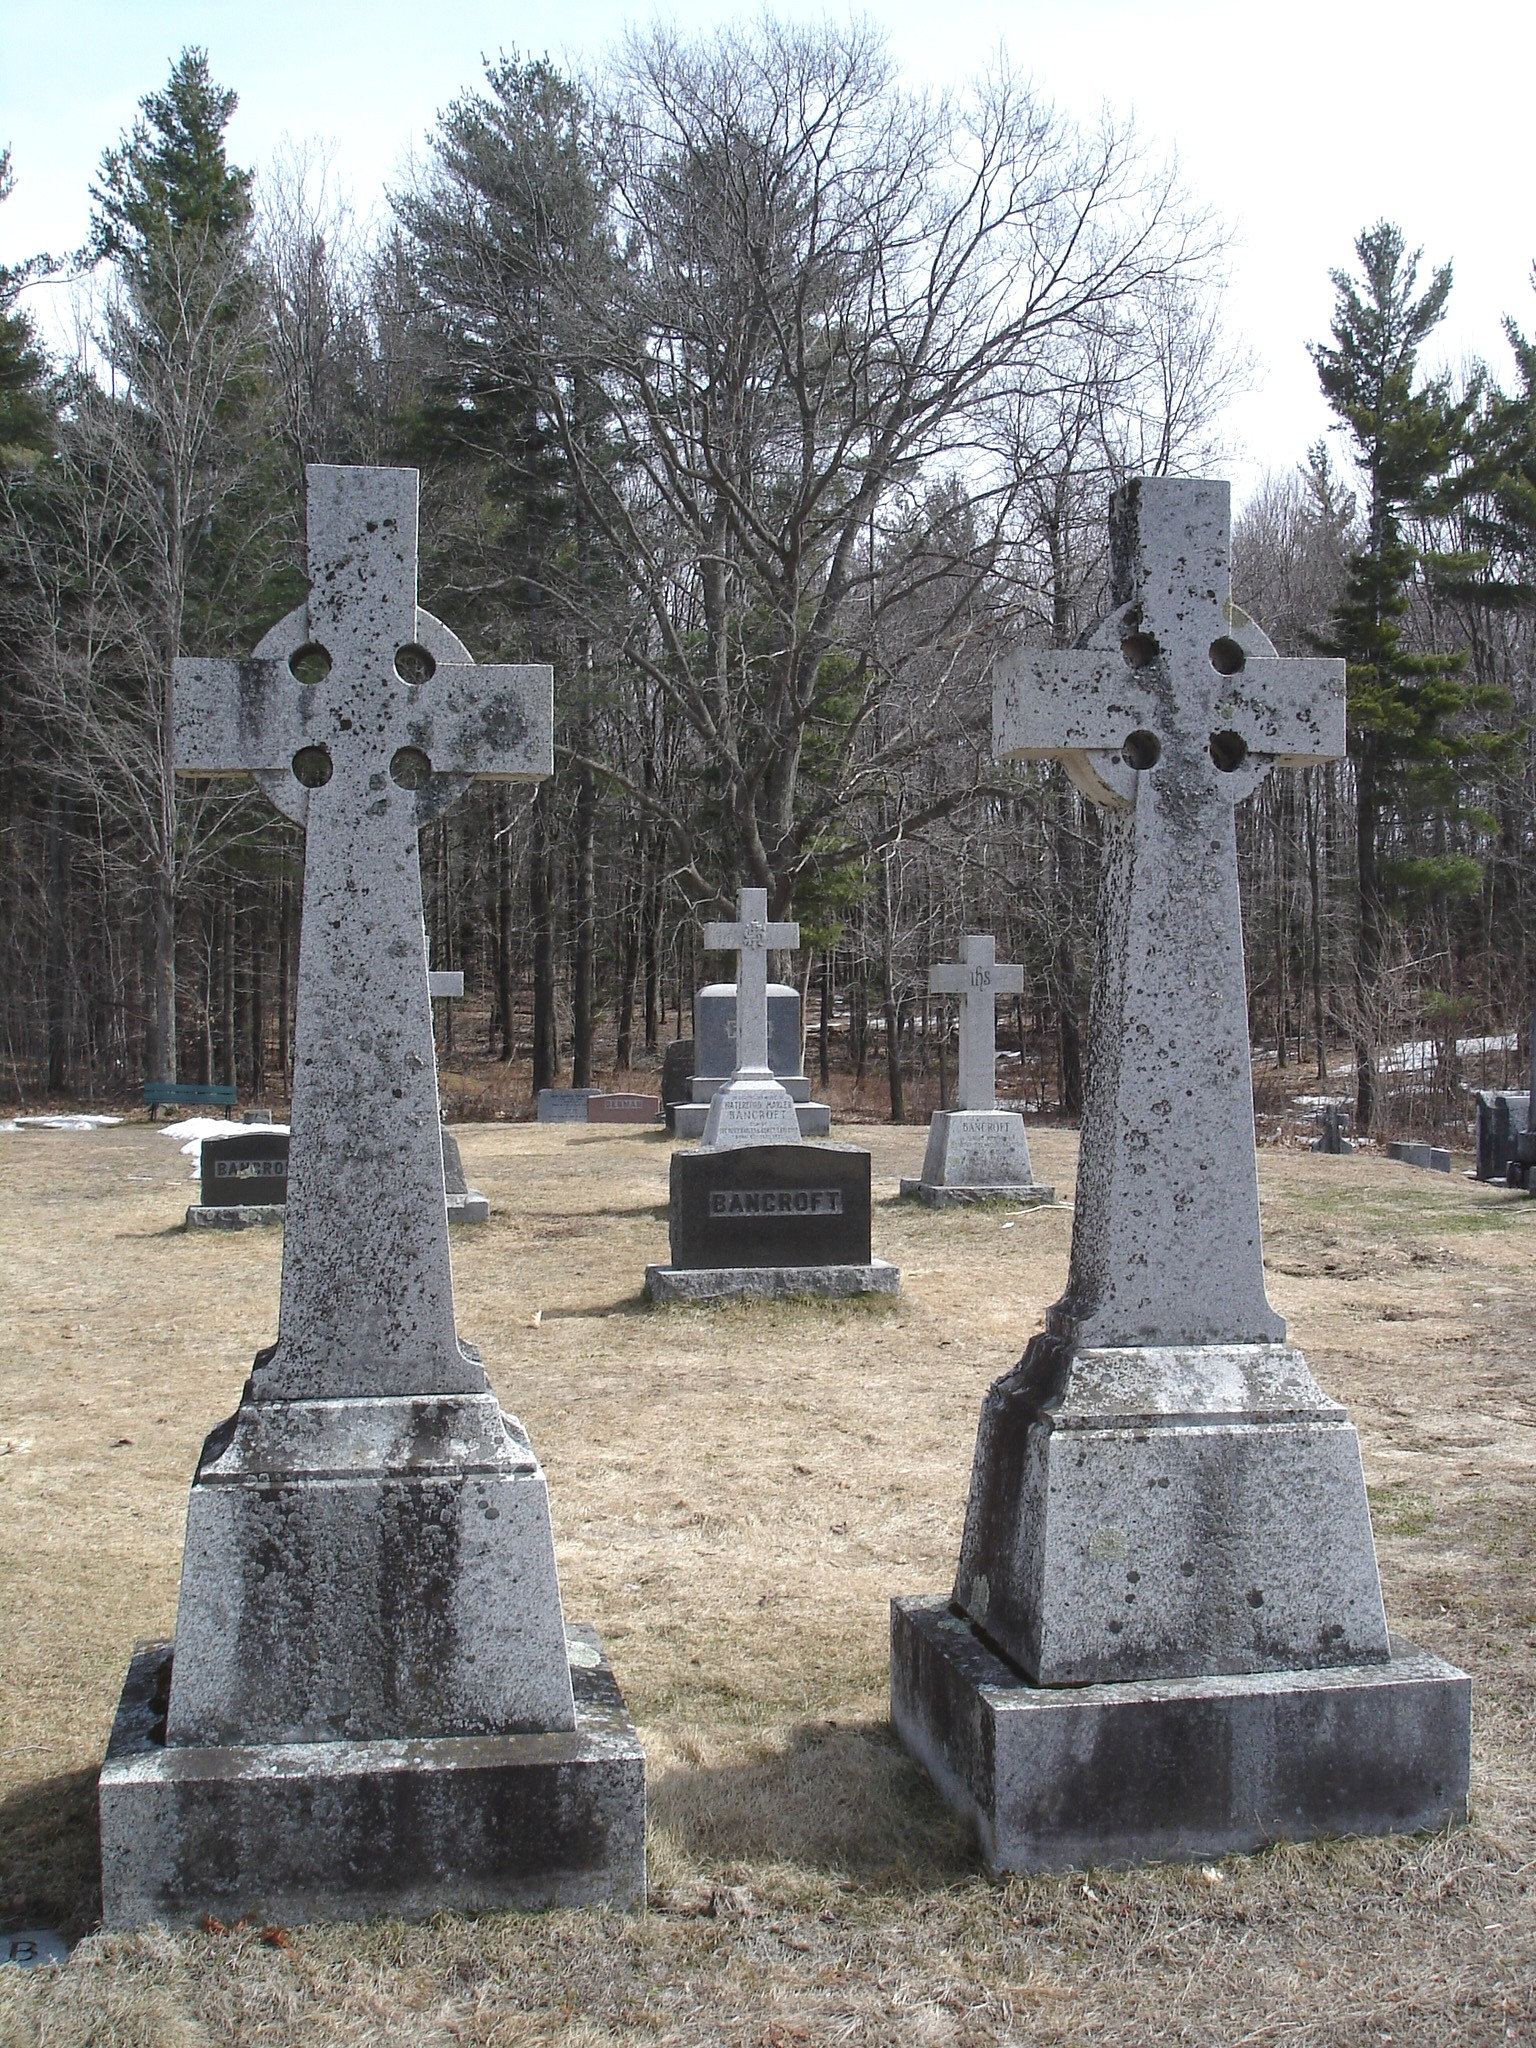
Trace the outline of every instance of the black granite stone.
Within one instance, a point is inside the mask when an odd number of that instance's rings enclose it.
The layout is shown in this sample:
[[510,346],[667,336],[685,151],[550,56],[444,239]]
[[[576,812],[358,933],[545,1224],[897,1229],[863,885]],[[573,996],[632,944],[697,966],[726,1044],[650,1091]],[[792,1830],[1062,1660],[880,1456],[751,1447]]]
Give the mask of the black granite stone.
[[201,1148],[201,1205],[207,1207],[283,1205],[286,1201],[289,1148],[288,1133],[249,1126],[232,1135],[204,1138]]
[[774,1145],[713,1152],[675,1152],[671,1162],[670,1243],[672,1266],[686,1269],[866,1265],[871,1261],[871,1181],[869,1152],[850,1146]]
[[675,1129],[675,1107],[679,1102],[691,1102],[696,1050],[695,1040],[690,1037],[676,1040],[666,1046],[663,1056],[661,1091],[667,1130]]

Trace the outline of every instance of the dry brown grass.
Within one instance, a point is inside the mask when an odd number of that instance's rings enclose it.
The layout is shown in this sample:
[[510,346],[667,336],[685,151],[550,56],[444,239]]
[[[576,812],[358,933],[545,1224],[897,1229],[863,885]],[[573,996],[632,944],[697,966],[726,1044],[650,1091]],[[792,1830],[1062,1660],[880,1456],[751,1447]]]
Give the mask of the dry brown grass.
[[[978,1404],[987,1380],[1014,1360],[1066,1273],[1067,1211],[933,1214],[887,1200],[921,1157],[922,1131],[874,1128],[878,1250],[906,1269],[899,1303],[646,1312],[638,1297],[644,1264],[665,1249],[666,1143],[645,1133],[494,1125],[460,1130],[466,1164],[496,1209],[490,1226],[455,1238],[461,1329],[483,1346],[505,1404],[521,1415],[548,1467],[568,1613],[600,1625],[651,1758],[651,1910],[302,1929],[275,1946],[258,1931],[87,1939],[62,1973],[2,1973],[0,2042],[83,2045],[691,2042],[791,2048],[813,2043],[1475,2043],[1536,2038],[1536,1815],[1532,1808],[1536,1394],[1531,1325],[1535,1202],[1377,1162],[1266,1152],[1261,1163],[1274,1297],[1321,1378],[1360,1422],[1394,1626],[1471,1668],[1477,1681],[1473,1827],[1429,1840],[1308,1845],[1222,1864],[994,1885],[978,1875],[967,1841],[893,1742],[885,1719],[887,1597],[946,1585],[954,1560]],[[192,1238],[179,1229],[186,1167],[163,1137],[138,1129],[0,1136],[0,1258],[9,1341],[0,1360],[0,1710],[0,1910],[84,1935],[95,1913],[93,1779],[132,1639],[172,1629],[185,1492],[201,1434],[232,1407],[253,1350],[273,1333],[279,1234]],[[1070,1194],[1074,1139],[1048,1129],[1033,1137],[1038,1172]]]

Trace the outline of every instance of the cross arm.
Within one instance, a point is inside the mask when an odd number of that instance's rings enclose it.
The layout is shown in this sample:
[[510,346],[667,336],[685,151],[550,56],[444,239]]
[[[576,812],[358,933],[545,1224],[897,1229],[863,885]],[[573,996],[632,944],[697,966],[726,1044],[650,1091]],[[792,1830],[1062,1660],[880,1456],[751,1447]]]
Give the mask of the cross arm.
[[1000,758],[1026,759],[1045,758],[1069,751],[1117,749],[1129,733],[1147,724],[1154,714],[1155,698],[1117,651],[1020,651],[999,663],[993,688],[994,754]]
[[967,966],[952,964],[939,964],[931,967],[929,973],[929,991],[934,994],[962,994],[970,991],[970,970]]
[[[745,935],[740,924],[722,922],[705,923],[703,934],[703,944],[706,951],[725,951],[741,949]],[[766,923],[762,928],[762,946],[782,950],[796,950],[799,945],[801,933],[797,922]]]
[[553,669],[545,664],[440,666],[409,709],[405,723],[408,740],[427,755],[435,772],[506,781],[535,781],[553,773]]
[[1336,658],[1249,656],[1240,672],[1223,680],[1213,710],[1213,728],[1235,730],[1246,742],[1249,752],[1284,766],[1302,767],[1344,756],[1346,749],[1345,662]]
[[280,662],[252,656],[241,660],[177,658],[173,674],[173,754],[178,772],[208,775],[245,774],[285,767],[305,738],[300,692]]

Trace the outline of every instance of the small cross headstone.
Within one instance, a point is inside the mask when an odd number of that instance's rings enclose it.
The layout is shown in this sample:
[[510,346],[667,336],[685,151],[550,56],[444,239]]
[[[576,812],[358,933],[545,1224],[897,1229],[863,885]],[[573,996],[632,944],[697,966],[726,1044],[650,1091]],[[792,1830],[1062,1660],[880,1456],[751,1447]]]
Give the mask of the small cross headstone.
[[730,1083],[714,1093],[701,1143],[710,1150],[801,1141],[793,1099],[773,1075],[768,1060],[768,956],[770,949],[793,949],[799,945],[798,923],[769,921],[765,889],[742,889],[737,921],[706,923],[703,936],[706,950],[735,950],[738,957],[736,980],[736,1067]]
[[1021,994],[1025,983],[1021,967],[997,963],[995,938],[989,934],[966,935],[962,948],[962,964],[939,964],[930,970],[929,985],[931,993],[956,996],[959,1008],[959,1066],[956,1107],[963,1111],[988,1111],[996,1108],[996,1031],[995,1000],[1000,996]]

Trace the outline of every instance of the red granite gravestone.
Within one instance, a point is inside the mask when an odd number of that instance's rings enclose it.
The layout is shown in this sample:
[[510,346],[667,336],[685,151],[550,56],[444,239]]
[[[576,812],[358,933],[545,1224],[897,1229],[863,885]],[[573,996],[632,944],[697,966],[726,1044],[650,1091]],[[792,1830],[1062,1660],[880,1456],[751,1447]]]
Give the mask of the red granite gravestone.
[[588,1123],[629,1124],[653,1124],[659,1120],[661,1111],[660,1097],[650,1094],[616,1093],[590,1095],[587,1104],[587,1119]]

